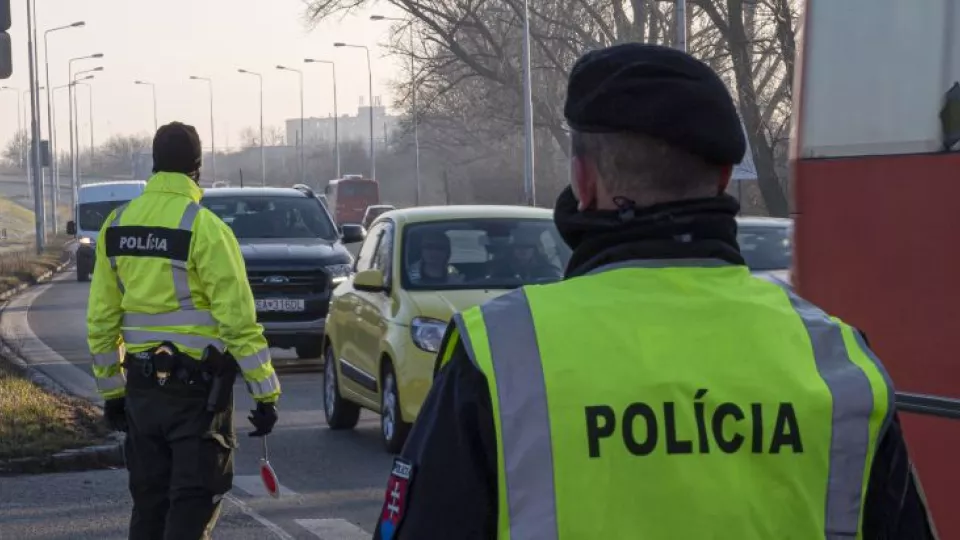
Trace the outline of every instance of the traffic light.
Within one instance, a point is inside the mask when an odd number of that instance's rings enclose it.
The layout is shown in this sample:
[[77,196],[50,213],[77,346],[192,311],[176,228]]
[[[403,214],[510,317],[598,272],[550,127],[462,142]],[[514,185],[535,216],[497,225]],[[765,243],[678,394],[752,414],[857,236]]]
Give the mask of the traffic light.
[[11,26],[11,15],[10,0],[0,0],[0,79],[8,79],[12,74],[12,53],[11,40],[10,36],[7,32]]

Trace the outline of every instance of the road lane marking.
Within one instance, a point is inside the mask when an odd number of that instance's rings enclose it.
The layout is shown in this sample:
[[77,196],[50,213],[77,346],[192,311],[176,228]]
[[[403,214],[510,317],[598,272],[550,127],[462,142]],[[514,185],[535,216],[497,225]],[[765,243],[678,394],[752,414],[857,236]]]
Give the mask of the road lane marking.
[[369,540],[372,534],[344,519],[295,519],[294,522],[310,532],[322,540]]
[[281,540],[294,540],[296,539],[285,531],[279,526],[265,518],[242,501],[229,493],[223,497],[229,502],[234,505],[243,513],[256,521],[273,533],[275,537]]
[[[270,496],[263,485],[263,481],[259,475],[236,475],[234,478],[233,486],[241,490],[254,497],[268,497]],[[281,497],[296,496],[296,492],[281,484],[279,486]]]

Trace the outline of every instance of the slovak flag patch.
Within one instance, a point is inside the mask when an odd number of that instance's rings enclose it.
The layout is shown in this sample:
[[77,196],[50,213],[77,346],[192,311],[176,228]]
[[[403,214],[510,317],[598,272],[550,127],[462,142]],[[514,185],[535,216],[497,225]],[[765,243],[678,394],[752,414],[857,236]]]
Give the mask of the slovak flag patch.
[[380,521],[380,539],[385,540],[392,540],[400,526],[404,516],[406,506],[408,501],[409,487],[413,477],[414,467],[412,463],[397,456],[394,460],[385,495],[385,499]]

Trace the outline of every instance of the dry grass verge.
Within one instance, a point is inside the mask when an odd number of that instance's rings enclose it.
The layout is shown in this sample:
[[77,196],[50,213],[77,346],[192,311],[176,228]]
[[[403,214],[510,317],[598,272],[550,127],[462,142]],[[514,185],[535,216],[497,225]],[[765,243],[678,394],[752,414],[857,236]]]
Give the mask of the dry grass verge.
[[64,247],[69,237],[52,237],[48,239],[45,251],[42,255],[37,255],[33,249],[26,249],[0,253],[0,294],[23,284],[31,284],[36,283],[38,278],[46,273],[56,269],[65,259]]
[[73,397],[51,393],[27,379],[21,369],[7,359],[0,357],[0,460],[48,456],[67,449],[77,448],[104,443],[110,431],[102,422],[102,414],[99,409],[86,401]]

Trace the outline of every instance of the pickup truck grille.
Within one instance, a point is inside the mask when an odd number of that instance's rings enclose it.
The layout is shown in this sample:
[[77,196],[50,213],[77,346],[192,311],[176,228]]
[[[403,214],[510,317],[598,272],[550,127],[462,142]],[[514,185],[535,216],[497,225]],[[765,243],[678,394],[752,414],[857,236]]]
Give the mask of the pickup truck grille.
[[[314,294],[322,294],[326,292],[329,286],[329,277],[323,270],[250,270],[248,274],[248,279],[255,297],[264,297],[272,294],[286,296]],[[282,277],[287,279],[283,282],[269,282],[270,277]]]

